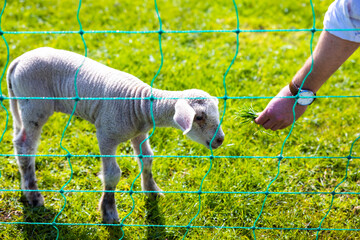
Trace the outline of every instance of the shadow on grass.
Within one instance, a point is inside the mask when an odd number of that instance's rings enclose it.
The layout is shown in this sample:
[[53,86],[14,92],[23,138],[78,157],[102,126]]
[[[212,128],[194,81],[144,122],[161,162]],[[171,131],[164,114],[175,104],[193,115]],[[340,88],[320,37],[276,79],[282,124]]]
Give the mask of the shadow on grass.
[[129,238],[126,238],[126,234],[125,232],[125,236],[122,238],[123,234],[120,227],[116,226],[117,227],[113,226],[107,226],[106,228],[109,233],[109,240],[117,240],[121,238],[124,239],[122,240],[126,240]]
[[[164,227],[157,227],[154,225],[165,225],[165,222],[164,217],[161,213],[159,209],[158,204],[159,200],[157,199],[146,198],[145,206],[146,210],[146,214],[145,225],[151,225],[146,227],[146,239],[151,240],[162,239],[162,240],[166,239],[170,240],[171,239],[176,239],[170,237],[166,235],[166,232]],[[117,240],[121,238],[123,233],[122,232],[120,227],[116,227],[110,226],[107,229],[109,233],[110,237],[109,239],[113,240]],[[127,239],[126,232],[126,228],[122,228],[125,232],[124,238],[122,239]]]
[[[19,231],[19,239],[29,239],[33,240],[40,239],[56,239],[58,233],[56,229],[50,224],[40,224],[43,223],[52,223],[54,219],[58,212],[51,208],[48,208],[43,206],[34,208],[29,206],[23,195],[21,198],[21,202],[23,203],[23,224],[18,224],[17,227]],[[85,231],[80,231],[76,226],[59,225],[55,226],[59,229],[59,239],[79,239],[84,240],[93,239],[88,236]]]
[[[17,224],[16,226],[19,231],[19,239],[29,239],[33,240],[42,239],[56,239],[57,235],[57,230],[50,224],[40,224],[43,223],[51,223],[58,213],[54,209],[42,206],[42,207],[33,208],[28,205],[24,197],[21,198],[23,205],[23,219],[21,220],[24,224]],[[147,225],[145,230],[146,232],[146,239],[150,240],[162,239],[171,240],[178,239],[176,236],[169,232],[167,232],[165,227],[161,227],[165,224],[165,219],[159,208],[158,199],[154,199],[146,198],[145,209],[146,207],[146,217],[144,225]],[[55,226],[59,229],[59,239],[80,239],[82,240],[95,239],[87,234],[87,231],[81,231],[78,226],[59,225]],[[116,240],[121,238],[123,234],[120,227],[108,226],[106,228],[109,234],[109,240]],[[124,228],[125,232],[125,236],[121,239],[125,240],[134,238],[128,238],[131,236],[126,236],[126,228]]]
[[164,216],[161,212],[158,205],[159,199],[146,198],[145,209],[146,207],[146,217],[145,224],[150,226],[146,227],[147,234],[147,238],[145,238],[149,240],[158,239],[165,239],[170,240],[177,239],[177,238],[169,233],[166,232],[166,228],[165,227],[161,227],[158,225],[166,225]]
[[147,227],[146,226],[147,235],[147,239],[166,239],[166,232],[164,227],[160,227],[150,226],[153,225],[165,225],[165,220],[163,214],[160,212],[158,204],[159,200],[157,199],[150,198],[146,198],[145,206],[146,210],[146,214],[145,225],[151,225]]
[[30,207],[27,203],[24,203],[23,210],[23,220],[24,224],[17,225],[19,232],[22,233],[22,239],[56,239],[57,235],[57,231],[52,225],[36,224],[34,223],[51,223],[56,215],[57,213],[51,209],[44,207],[38,207],[34,208]]

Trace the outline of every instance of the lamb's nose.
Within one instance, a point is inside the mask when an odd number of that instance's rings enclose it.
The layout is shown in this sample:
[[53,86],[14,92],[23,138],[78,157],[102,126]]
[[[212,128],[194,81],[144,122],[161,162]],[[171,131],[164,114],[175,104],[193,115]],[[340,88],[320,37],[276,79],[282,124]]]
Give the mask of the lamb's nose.
[[216,140],[216,144],[217,142],[218,146],[222,145],[223,141],[224,141],[224,137],[222,135],[220,138],[219,136]]
[[212,144],[212,148],[215,149],[219,147],[221,144],[222,146],[222,144],[224,140],[224,136],[219,136],[221,137],[217,137],[216,140],[215,138]]

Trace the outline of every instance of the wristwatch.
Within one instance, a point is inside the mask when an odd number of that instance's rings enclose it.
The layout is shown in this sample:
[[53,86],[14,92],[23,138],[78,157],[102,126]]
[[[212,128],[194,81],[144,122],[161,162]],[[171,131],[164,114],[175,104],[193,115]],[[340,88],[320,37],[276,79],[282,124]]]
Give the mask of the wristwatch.
[[[314,98],[316,95],[316,93],[315,93],[310,90],[301,89],[299,93],[299,88],[292,80],[289,85],[290,92],[291,92],[293,96],[297,96],[298,95],[300,97],[297,102],[299,105],[303,106],[307,106],[311,104],[315,101],[316,98]],[[304,97],[306,98],[301,98]]]

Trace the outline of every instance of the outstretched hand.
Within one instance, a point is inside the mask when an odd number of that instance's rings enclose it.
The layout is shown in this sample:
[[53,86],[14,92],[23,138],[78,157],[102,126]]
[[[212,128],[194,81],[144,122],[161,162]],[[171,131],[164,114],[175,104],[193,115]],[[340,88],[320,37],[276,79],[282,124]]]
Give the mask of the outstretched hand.
[[[301,69],[297,72],[292,81],[299,86],[302,85],[303,89],[308,89],[316,93],[326,81],[359,47],[360,43],[345,40],[326,31],[323,31],[320,36],[318,43],[311,57],[309,57]],[[289,126],[294,122],[293,109],[295,102],[295,98],[280,98],[291,95],[288,85],[280,91],[276,97],[271,100],[263,112],[262,111],[255,120],[257,124],[261,125],[266,129],[276,130],[285,128]],[[305,112],[307,106],[301,106],[297,104],[295,108],[295,121]],[[301,83],[306,80],[307,82]]]
[[[270,129],[274,131],[285,128],[289,126],[293,123],[294,119],[293,113],[293,109],[295,102],[295,98],[283,98],[281,97],[292,96],[288,86],[285,86],[277,95],[277,96],[270,101],[265,109],[258,116],[255,120],[255,123],[261,125],[266,129]],[[301,106],[297,104],[295,109],[296,121],[305,111],[308,106]]]

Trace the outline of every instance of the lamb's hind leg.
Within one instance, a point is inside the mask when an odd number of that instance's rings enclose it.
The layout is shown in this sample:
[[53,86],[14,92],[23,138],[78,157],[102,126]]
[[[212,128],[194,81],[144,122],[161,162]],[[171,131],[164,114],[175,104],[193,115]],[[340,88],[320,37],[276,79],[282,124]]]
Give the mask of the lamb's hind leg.
[[[35,173],[35,157],[30,155],[36,154],[38,144],[41,132],[42,127],[45,123],[49,117],[34,110],[35,111],[27,111],[23,114],[21,122],[23,126],[14,125],[14,145],[17,162],[19,166],[19,170],[21,175],[21,186],[23,190],[38,190],[37,181]],[[27,199],[29,204],[34,207],[41,206],[44,204],[44,199],[40,192],[36,191],[24,191],[24,195],[25,195]],[[20,156],[22,155],[28,155],[26,156]]]
[[[163,194],[158,191],[162,191],[157,185],[154,179],[153,180],[152,168],[152,164],[153,158],[151,157],[146,157],[142,158],[142,162],[137,156],[137,159],[140,170],[142,167],[141,182],[142,190],[145,191],[155,191],[150,193],[146,193],[148,196],[155,197],[163,196]],[[149,156],[153,156],[153,152],[149,143],[149,140],[143,141],[147,138],[148,134],[144,134],[136,137],[131,140],[132,146],[136,155],[140,155],[140,154]],[[141,146],[141,150],[143,151],[140,151],[140,144]]]
[[[121,171],[116,161],[115,157],[102,157],[102,175],[101,177],[103,182],[104,190],[107,191],[114,191],[120,179],[121,175]],[[114,223],[119,221],[117,209],[116,210],[115,196],[114,192],[104,192],[102,196],[100,201],[99,206],[102,216],[103,222],[108,223]],[[101,135],[98,130],[97,135],[100,151],[102,155],[115,155],[118,142],[112,139],[108,139],[102,135]]]

